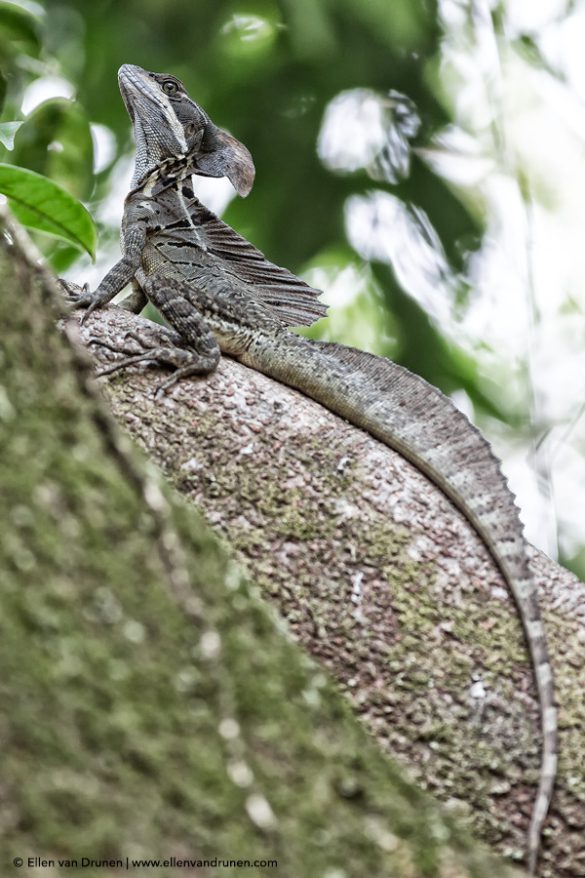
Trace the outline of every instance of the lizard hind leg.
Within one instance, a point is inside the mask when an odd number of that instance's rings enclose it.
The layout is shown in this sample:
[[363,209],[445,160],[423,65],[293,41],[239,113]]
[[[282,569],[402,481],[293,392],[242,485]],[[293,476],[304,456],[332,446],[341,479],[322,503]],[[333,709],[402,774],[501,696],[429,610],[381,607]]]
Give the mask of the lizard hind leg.
[[[192,292],[189,286],[177,278],[171,283],[166,277],[145,277],[142,283],[143,288],[150,301],[156,306],[180,339],[180,345],[175,348],[181,354],[174,354],[177,358],[175,373],[160,386],[158,394],[164,393],[180,379],[189,375],[209,373],[217,367],[220,357],[220,347],[208,323],[198,309],[192,297]],[[171,362],[165,351],[165,362]]]
[[[125,352],[130,354],[99,370],[98,376],[111,374],[121,369],[147,362],[174,367],[174,373],[158,387],[156,395],[164,394],[181,379],[188,376],[206,374],[216,369],[220,356],[220,349],[212,333],[208,330],[202,333],[190,344],[181,344],[182,340],[178,333],[166,329],[164,340],[154,338],[150,335],[134,332],[125,333],[125,341],[131,339],[134,343],[131,350],[127,347]],[[89,339],[111,350],[120,350],[97,339]]]

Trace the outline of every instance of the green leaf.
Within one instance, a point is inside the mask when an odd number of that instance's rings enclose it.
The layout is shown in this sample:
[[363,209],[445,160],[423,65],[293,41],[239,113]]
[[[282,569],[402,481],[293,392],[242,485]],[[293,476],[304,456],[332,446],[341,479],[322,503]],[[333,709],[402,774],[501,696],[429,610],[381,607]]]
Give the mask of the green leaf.
[[4,73],[0,71],[0,111],[3,109],[6,97],[7,89],[7,82]]
[[35,15],[29,10],[4,0],[0,0],[0,44],[3,50],[2,54],[8,57],[13,57],[22,52],[35,56],[39,53],[41,43],[39,33],[40,22],[39,17]]
[[26,118],[15,139],[14,155],[11,159],[15,165],[31,169],[61,185],[78,198],[88,197],[94,185],[93,164],[93,143],[87,116],[79,104],[65,98],[55,98],[43,102]]
[[43,251],[47,260],[51,265],[56,274],[60,276],[71,267],[75,261],[79,258],[79,253],[76,248],[64,242],[51,238],[46,238],[47,242],[50,242],[50,246]]
[[12,211],[24,225],[68,241],[79,249],[87,251],[94,259],[97,236],[95,224],[85,207],[60,186],[47,178],[29,170],[2,163],[0,163],[0,192],[8,197]]
[[8,150],[12,150],[14,147],[14,138],[17,131],[23,123],[20,121],[11,121],[9,122],[4,122],[0,123],[0,141]]

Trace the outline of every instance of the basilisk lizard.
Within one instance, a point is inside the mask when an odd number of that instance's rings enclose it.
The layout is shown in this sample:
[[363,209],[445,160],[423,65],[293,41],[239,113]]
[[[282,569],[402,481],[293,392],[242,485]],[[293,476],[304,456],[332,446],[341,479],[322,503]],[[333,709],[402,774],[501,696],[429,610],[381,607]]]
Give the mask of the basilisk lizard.
[[541,618],[518,513],[499,464],[484,438],[440,391],[391,361],[336,344],[308,340],[291,332],[288,326],[309,325],[324,315],[326,309],[318,300],[319,292],[267,258],[202,205],[192,194],[191,174],[216,177],[227,176],[241,196],[251,191],[255,168],[248,150],[228,133],[218,128],[187,94],[181,81],[170,75],[150,73],[136,66],[123,64],[119,72],[120,89],[134,128],[136,159],[133,187],[126,199],[122,231],[123,258],[107,273],[95,292],[69,293],[72,302],[90,312],[108,302],[129,283],[133,283],[132,307],[138,311],[148,298],[176,331],[179,344],[149,349],[115,363],[105,372],[150,359],[176,367],[174,373],[160,388],[165,390],[185,375],[207,373],[215,368],[222,353],[299,390],[366,431],[407,458],[448,496],[484,541],[516,600],[533,664],[540,704],[543,745],[540,777],[528,835],[528,860],[531,873],[535,872],[542,830],[554,788],[557,758],[557,719],[552,676]]

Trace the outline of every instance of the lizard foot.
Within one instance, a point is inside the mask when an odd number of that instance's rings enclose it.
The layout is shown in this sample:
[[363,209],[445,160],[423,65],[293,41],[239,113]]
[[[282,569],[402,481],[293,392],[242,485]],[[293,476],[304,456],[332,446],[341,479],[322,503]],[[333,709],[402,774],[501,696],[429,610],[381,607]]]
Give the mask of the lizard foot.
[[87,283],[82,286],[70,281],[59,278],[58,283],[64,295],[67,304],[71,305],[73,308],[84,307],[84,300],[89,294],[89,286]]
[[[160,385],[156,392],[157,398],[166,393],[178,380],[189,375],[198,374],[205,374],[213,370],[217,364],[216,358],[203,356],[195,351],[174,347],[160,346],[143,352],[139,354],[126,357],[98,371],[98,376],[108,375],[124,368],[146,362],[173,366],[176,370],[172,376]],[[119,350],[107,344],[102,343],[104,347],[113,350]]]
[[87,345],[99,347],[117,354],[124,354],[128,357],[132,357],[142,353],[144,353],[143,349],[137,348],[133,345],[126,344],[126,335],[124,335],[122,339],[122,343],[115,344],[96,336],[89,336],[87,339]]
[[74,309],[84,308],[86,310],[81,319],[81,324],[84,324],[92,312],[103,304],[101,300],[95,294],[90,291],[88,282],[81,286],[72,282],[59,279],[59,283],[65,295],[66,302]]
[[[121,337],[121,343],[115,345],[99,336],[89,336],[86,344],[101,347],[116,353],[124,353],[130,356],[146,355],[161,348],[166,348],[172,345],[180,347],[181,338],[179,334],[170,329],[158,327],[164,334],[164,338],[154,341],[151,328],[147,335],[135,330],[126,330]],[[126,344],[130,341],[136,344]],[[162,340],[167,344],[161,344]]]
[[195,355],[196,359],[191,363],[179,368],[166,380],[159,385],[155,393],[155,399],[159,399],[166,395],[169,390],[183,378],[193,375],[200,375],[207,374],[215,369],[216,364],[211,365],[207,363],[203,364],[199,355]]

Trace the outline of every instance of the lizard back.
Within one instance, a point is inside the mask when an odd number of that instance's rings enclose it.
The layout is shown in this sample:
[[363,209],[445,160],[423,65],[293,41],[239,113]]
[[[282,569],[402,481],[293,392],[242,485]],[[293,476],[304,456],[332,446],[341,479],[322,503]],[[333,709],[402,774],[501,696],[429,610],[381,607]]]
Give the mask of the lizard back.
[[189,186],[183,185],[181,192],[175,187],[170,187],[157,197],[157,204],[161,208],[164,225],[150,233],[148,240],[168,262],[167,270],[178,273],[190,284],[201,284],[201,273],[208,275],[213,267],[224,276],[225,281],[244,289],[248,295],[266,307],[283,325],[292,326],[310,325],[327,314],[327,307],[319,301],[321,291],[312,287],[288,270],[269,261],[263,253],[216,216],[195,198]]

